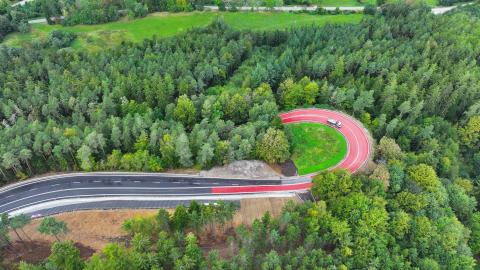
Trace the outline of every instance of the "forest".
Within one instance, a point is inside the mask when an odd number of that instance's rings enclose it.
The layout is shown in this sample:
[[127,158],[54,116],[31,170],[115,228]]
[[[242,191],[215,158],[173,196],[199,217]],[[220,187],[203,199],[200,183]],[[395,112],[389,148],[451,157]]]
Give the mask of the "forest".
[[[388,4],[373,16],[367,17],[358,25],[341,25],[311,26],[268,32],[235,31],[219,20],[209,26],[170,38],[146,40],[140,44],[126,42],[117,47],[97,52],[76,51],[69,48],[72,36],[58,31],[45,42],[22,48],[0,47],[0,166],[3,183],[49,171],[94,170],[134,170],[159,171],[181,167],[205,168],[242,159],[262,159],[271,163],[283,161],[289,157],[288,140],[277,117],[277,112],[298,107],[323,107],[344,111],[358,118],[370,131],[378,144],[375,159],[377,166],[370,172],[353,176],[343,171],[322,173],[314,179],[313,202],[285,207],[280,218],[264,217],[249,228],[237,227],[232,242],[236,256],[221,258],[214,252],[205,258],[199,250],[194,228],[161,228],[131,233],[135,243],[130,248],[113,244],[85,264],[82,260],[70,268],[57,264],[58,269],[268,269],[474,269],[480,250],[480,215],[477,211],[480,175],[480,59],[478,6],[474,5],[440,16],[433,15],[428,7],[420,5]],[[23,265],[24,269],[42,269],[46,266]],[[173,230],[178,234],[164,234]]]

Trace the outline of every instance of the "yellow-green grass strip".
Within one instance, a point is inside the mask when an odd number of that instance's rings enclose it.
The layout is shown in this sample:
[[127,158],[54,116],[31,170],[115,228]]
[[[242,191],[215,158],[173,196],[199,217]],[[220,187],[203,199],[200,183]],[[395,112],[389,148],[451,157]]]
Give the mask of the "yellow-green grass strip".
[[50,32],[56,29],[77,33],[78,37],[72,46],[75,48],[86,48],[90,50],[97,50],[110,46],[119,44],[123,41],[141,42],[145,39],[155,36],[160,37],[167,37],[182,33],[194,27],[203,27],[212,22],[215,18],[222,17],[226,23],[236,29],[265,30],[274,30],[307,25],[323,25],[327,23],[359,23],[364,14],[336,15],[321,15],[299,14],[280,12],[192,12],[190,13],[155,13],[143,18],[131,20],[123,19],[119,21],[110,23],[95,25],[81,25],[66,27],[60,25],[32,24],[32,32],[25,34],[15,33],[7,36],[3,44],[14,46],[19,46],[37,39],[43,39],[47,37]]

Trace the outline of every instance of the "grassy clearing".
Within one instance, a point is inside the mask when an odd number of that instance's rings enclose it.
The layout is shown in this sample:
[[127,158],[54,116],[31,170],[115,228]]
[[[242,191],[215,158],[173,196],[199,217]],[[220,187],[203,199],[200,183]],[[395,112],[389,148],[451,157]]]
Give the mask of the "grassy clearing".
[[327,169],[339,163],[345,156],[347,152],[347,143],[344,137],[338,131],[331,127],[325,125],[313,123],[300,123],[296,124],[290,124],[286,126],[287,133],[292,144],[292,159],[296,166],[300,175],[303,175],[316,172]]
[[179,13],[175,14],[155,13],[143,18],[129,21],[125,20],[105,24],[95,25],[82,25],[70,27],[63,27],[59,25],[36,24],[32,26],[32,33],[24,34],[17,33],[9,35],[3,43],[12,46],[19,46],[37,39],[45,38],[52,30],[59,29],[72,32],[79,34],[73,45],[74,48],[87,48],[90,50],[95,50],[118,44],[123,41],[141,42],[143,40],[154,36],[161,37],[166,37],[181,33],[195,27],[199,27],[206,26],[217,17],[223,17],[226,23],[237,29],[269,30],[280,29],[297,26],[314,24],[321,25],[328,23],[357,23],[362,19],[363,14],[341,15],[324,15],[324,16],[304,14],[261,12],[238,12],[234,13],[198,12],[191,13]]
[[440,5],[439,4],[437,0],[424,0],[424,1],[427,5],[432,7]]

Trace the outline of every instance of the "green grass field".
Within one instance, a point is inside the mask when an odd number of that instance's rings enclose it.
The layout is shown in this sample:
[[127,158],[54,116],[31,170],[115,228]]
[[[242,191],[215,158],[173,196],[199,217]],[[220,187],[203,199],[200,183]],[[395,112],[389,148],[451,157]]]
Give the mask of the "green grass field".
[[226,23],[237,29],[269,30],[276,29],[280,29],[297,26],[314,24],[321,25],[328,23],[359,23],[363,14],[341,15],[324,15],[324,16],[304,14],[259,12],[239,12],[233,13],[229,12],[225,13],[205,12],[194,12],[192,13],[182,13],[172,14],[158,13],[152,14],[144,18],[129,21],[125,20],[105,24],[95,25],[82,25],[70,27],[64,27],[59,25],[33,24],[31,33],[25,34],[14,33],[10,35],[5,39],[4,44],[15,46],[19,46],[24,43],[39,39],[45,38],[51,30],[58,29],[77,33],[78,37],[72,46],[75,48],[87,48],[91,50],[99,49],[118,44],[122,41],[126,40],[138,42],[155,35],[159,37],[168,37],[188,30],[194,27],[201,27],[207,25],[219,16],[223,17]]
[[300,123],[296,124],[290,124],[285,127],[293,148],[292,155],[292,159],[296,166],[300,175],[309,174],[327,169],[339,163],[345,156],[347,152],[347,143],[343,135],[333,128],[325,125],[313,123]]
[[374,5],[376,4],[376,0],[364,0],[360,1],[354,0],[313,0],[313,4],[322,6],[327,7],[336,7],[345,6],[343,7],[349,6],[347,7],[356,6],[364,6],[368,4],[372,4]]

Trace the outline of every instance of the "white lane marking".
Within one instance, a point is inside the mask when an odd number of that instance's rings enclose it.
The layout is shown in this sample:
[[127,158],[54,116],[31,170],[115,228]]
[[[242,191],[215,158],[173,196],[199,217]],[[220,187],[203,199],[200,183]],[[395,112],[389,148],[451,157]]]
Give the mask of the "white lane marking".
[[101,183],[103,181],[97,180],[92,181],[95,183]]
[[61,184],[54,184],[52,185],[50,186],[52,187],[59,186]]
[[75,184],[81,184],[81,182],[75,181],[71,183]]
[[13,197],[15,195],[10,195],[5,198],[8,198]]
[[173,198],[169,197],[161,197],[141,194],[122,196],[124,195],[117,195],[106,197],[84,197],[80,198],[74,197],[63,197],[53,201],[46,200],[34,205],[25,205],[14,208],[8,215],[13,216],[23,213],[27,214],[36,211],[47,209],[54,207],[93,202],[112,201],[181,201],[204,200],[239,200],[245,198],[261,198],[284,197],[292,197],[296,196],[295,192],[284,192],[264,193],[260,193],[252,194],[254,193],[232,194],[223,194],[215,195],[217,194],[195,195],[185,196]]
[[[50,198],[37,202],[28,203],[22,206],[30,205],[34,205],[42,202],[55,200],[68,197],[69,198],[94,197],[120,196],[134,196],[138,195],[147,196],[155,196],[155,194],[92,194],[90,195],[77,195],[58,197],[54,198]],[[156,194],[156,196],[164,196],[168,197],[175,196],[209,195],[216,194],[237,194],[240,192],[234,192],[232,193],[195,193],[193,194],[189,193],[167,194]],[[307,188],[295,188],[291,190],[271,191],[263,191],[241,192],[247,194],[257,194],[281,192],[291,192],[309,189]],[[35,197],[43,194],[38,194],[1,205],[3,206],[8,205],[14,202],[17,202],[30,197]],[[300,183],[295,183],[293,184],[288,184],[280,185],[287,187],[296,186]],[[257,187],[261,186],[265,187],[274,186],[279,186],[277,185],[267,185],[249,186],[245,186],[246,187]],[[68,189],[71,190],[75,190],[96,189],[94,188],[79,188],[75,189]],[[53,191],[42,193],[45,194],[57,192],[60,191]],[[124,189],[142,189],[140,188],[133,188],[125,187]],[[232,186],[217,187],[220,188],[229,188]],[[100,189],[106,189],[111,190],[112,188],[105,187]],[[20,208],[20,207],[16,207],[9,210],[10,211]],[[171,189],[169,188],[154,188],[157,189]],[[190,187],[190,189],[194,189],[194,187]],[[205,188],[203,187],[196,187],[199,188]],[[309,181],[305,183],[311,183]],[[117,189],[121,189],[123,188],[115,188]],[[186,187],[182,189],[187,189]]]
[[136,181],[132,181],[135,183],[140,183],[142,181],[134,180]]
[[33,188],[28,191],[34,191],[38,189],[39,188]]
[[155,181],[152,183],[159,184],[163,182]]
[[[308,117],[324,119],[330,117],[322,114],[332,115],[345,123],[349,123],[364,135],[363,137],[367,142],[367,159],[361,163],[364,164],[368,160],[368,156],[370,153],[370,143],[365,133],[364,129],[357,124],[356,120],[353,119],[353,117],[341,112],[323,109],[310,109],[299,109],[295,110],[285,113],[281,114],[282,121],[293,121],[285,124],[291,124],[297,122],[301,122],[301,120],[295,121],[296,118],[310,118]],[[353,130],[348,127],[349,130],[355,139],[357,153],[356,151],[355,157],[352,162],[344,168],[349,169],[354,172],[362,166],[360,166],[354,170],[353,167],[357,166],[358,161],[360,157],[360,145],[359,140],[357,134]],[[316,122],[312,118],[312,122]],[[346,128],[349,125],[345,125]],[[319,123],[326,124],[321,122]],[[341,133],[341,129],[339,129]]]
[[[73,188],[50,191],[32,195],[9,202],[2,205],[2,206],[6,206],[23,200],[30,199],[36,197],[54,193],[69,191],[86,190],[144,190],[170,190],[174,189],[181,190],[195,189],[212,188],[212,186],[190,187],[192,186],[188,187],[103,187],[81,188]],[[235,186],[241,186],[238,184],[233,184],[230,186],[224,186],[216,187],[220,188],[225,187],[225,188]],[[160,195],[165,196],[176,195],[180,194],[157,194]],[[284,184],[280,186],[285,186],[297,185],[298,183],[293,184]],[[280,185],[254,185],[255,186],[278,186]],[[244,187],[248,187],[253,185],[243,185]],[[102,196],[100,195],[91,195],[94,196]]]
[[[0,188],[0,194],[7,191],[15,189],[32,184],[45,182],[60,179],[60,180],[69,178],[78,177],[100,177],[104,176],[123,177],[143,177],[147,176],[154,177],[166,177],[175,178],[184,177],[202,179],[208,178],[209,179],[220,179],[224,180],[224,177],[203,177],[198,174],[185,174],[163,173],[132,172],[87,172],[89,173],[81,172],[75,173],[64,173],[56,175],[50,176],[40,177],[34,178],[20,182],[14,183]],[[234,178],[237,180],[242,180],[251,181],[255,179],[241,178]],[[289,178],[295,178],[294,176]],[[263,179],[266,181],[269,179]]]
[[[73,188],[65,189],[50,191],[32,195],[15,200],[4,204],[1,206],[6,206],[10,204],[18,202],[23,200],[30,199],[36,197],[54,193],[64,192],[68,191],[85,190],[126,190],[124,189],[132,190],[132,189],[136,190],[140,190],[144,189],[149,190],[153,189],[158,190],[164,190],[173,189],[170,187],[165,188],[157,187],[159,188],[152,187],[138,188],[140,187],[134,188],[136,187],[93,187],[91,188]],[[208,188],[212,188],[207,186],[208,187],[178,187],[174,189],[193,189]]]

